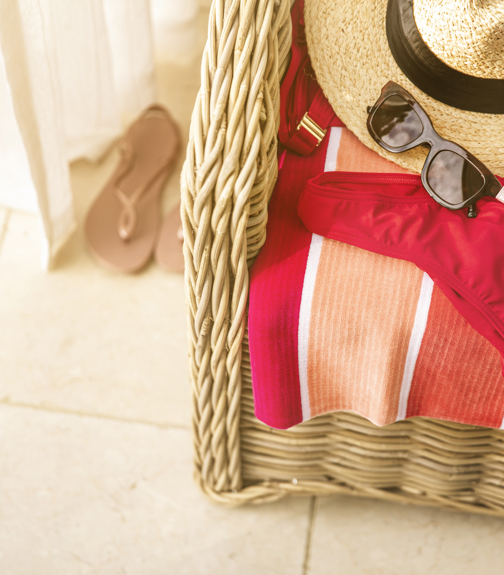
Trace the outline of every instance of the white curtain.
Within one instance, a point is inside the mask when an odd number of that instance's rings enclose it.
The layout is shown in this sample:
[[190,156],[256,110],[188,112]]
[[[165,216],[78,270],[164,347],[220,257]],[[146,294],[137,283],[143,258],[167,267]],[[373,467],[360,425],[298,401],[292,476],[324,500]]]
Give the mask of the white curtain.
[[[72,194],[70,188],[68,161],[82,157],[97,159],[121,133],[124,127],[144,108],[155,99],[153,27],[149,0],[0,0],[0,205],[31,211],[39,211],[43,227],[43,265],[49,269],[57,252],[75,228]],[[178,22],[186,26],[192,21],[194,30],[196,0],[170,0],[156,0],[151,10],[160,14],[157,24],[159,36],[168,33],[173,14],[179,14]],[[181,46],[179,39],[174,44]]]

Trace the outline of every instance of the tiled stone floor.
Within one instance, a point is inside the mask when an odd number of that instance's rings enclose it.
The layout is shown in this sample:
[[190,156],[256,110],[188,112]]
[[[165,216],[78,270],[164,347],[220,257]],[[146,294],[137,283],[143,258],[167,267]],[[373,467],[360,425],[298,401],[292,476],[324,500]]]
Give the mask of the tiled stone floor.
[[[362,575],[474,575],[501,575],[504,562],[504,520],[351,498],[290,499],[266,506],[225,509],[207,501],[193,483],[185,312],[182,276],[164,273],[153,264],[140,274],[129,276],[113,275],[96,266],[84,249],[81,226],[62,255],[57,269],[49,274],[41,271],[38,221],[34,216],[0,209],[0,575],[198,575]],[[168,105],[186,133],[199,80],[199,62],[185,69],[160,63],[158,71],[161,101]],[[118,153],[114,150],[99,164],[75,163],[71,169],[79,222],[116,163]],[[164,206],[169,209],[178,199],[178,176],[174,174],[167,187]]]

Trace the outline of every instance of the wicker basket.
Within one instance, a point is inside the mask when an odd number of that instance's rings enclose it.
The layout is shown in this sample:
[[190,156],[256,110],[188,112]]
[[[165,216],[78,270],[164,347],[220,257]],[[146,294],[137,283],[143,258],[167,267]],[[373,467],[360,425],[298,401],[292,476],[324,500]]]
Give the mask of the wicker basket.
[[415,418],[379,428],[357,415],[343,412],[322,416],[283,432],[266,427],[254,417],[246,326],[249,268],[265,240],[268,204],[277,177],[277,134],[279,123],[279,82],[288,64],[291,39],[289,0],[214,0],[210,12],[209,35],[202,62],[202,83],[192,117],[190,139],[182,176],[182,207],[189,327],[190,368],[193,402],[193,426],[196,478],[204,492],[217,501],[229,504],[272,501],[289,494],[326,495],[340,493],[504,515],[504,432],[422,418]]

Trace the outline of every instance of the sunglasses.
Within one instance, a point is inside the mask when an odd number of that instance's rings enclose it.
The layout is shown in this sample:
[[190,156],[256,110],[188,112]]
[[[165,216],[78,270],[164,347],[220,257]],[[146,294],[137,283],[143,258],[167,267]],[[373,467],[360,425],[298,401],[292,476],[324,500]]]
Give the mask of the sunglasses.
[[400,153],[420,145],[430,148],[421,175],[423,185],[432,198],[444,207],[454,210],[468,207],[468,217],[476,217],[474,203],[485,196],[496,197],[502,187],[498,180],[483,163],[461,146],[440,136],[435,130],[428,115],[416,100],[403,88],[390,80],[382,89],[380,97],[372,107],[368,107],[368,116],[367,125],[369,133],[380,146],[392,153]]

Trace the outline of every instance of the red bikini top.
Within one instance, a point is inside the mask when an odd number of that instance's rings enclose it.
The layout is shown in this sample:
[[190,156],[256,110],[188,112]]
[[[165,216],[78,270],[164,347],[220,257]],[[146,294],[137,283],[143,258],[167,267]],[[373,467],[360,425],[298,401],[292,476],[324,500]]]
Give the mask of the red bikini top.
[[337,120],[334,112],[316,81],[308,53],[304,29],[303,8],[304,2],[296,2],[292,10],[293,29],[292,34],[292,58],[281,87],[280,118],[279,138],[281,143],[288,148],[304,156],[308,155],[320,144],[329,126],[343,126],[342,122]]

